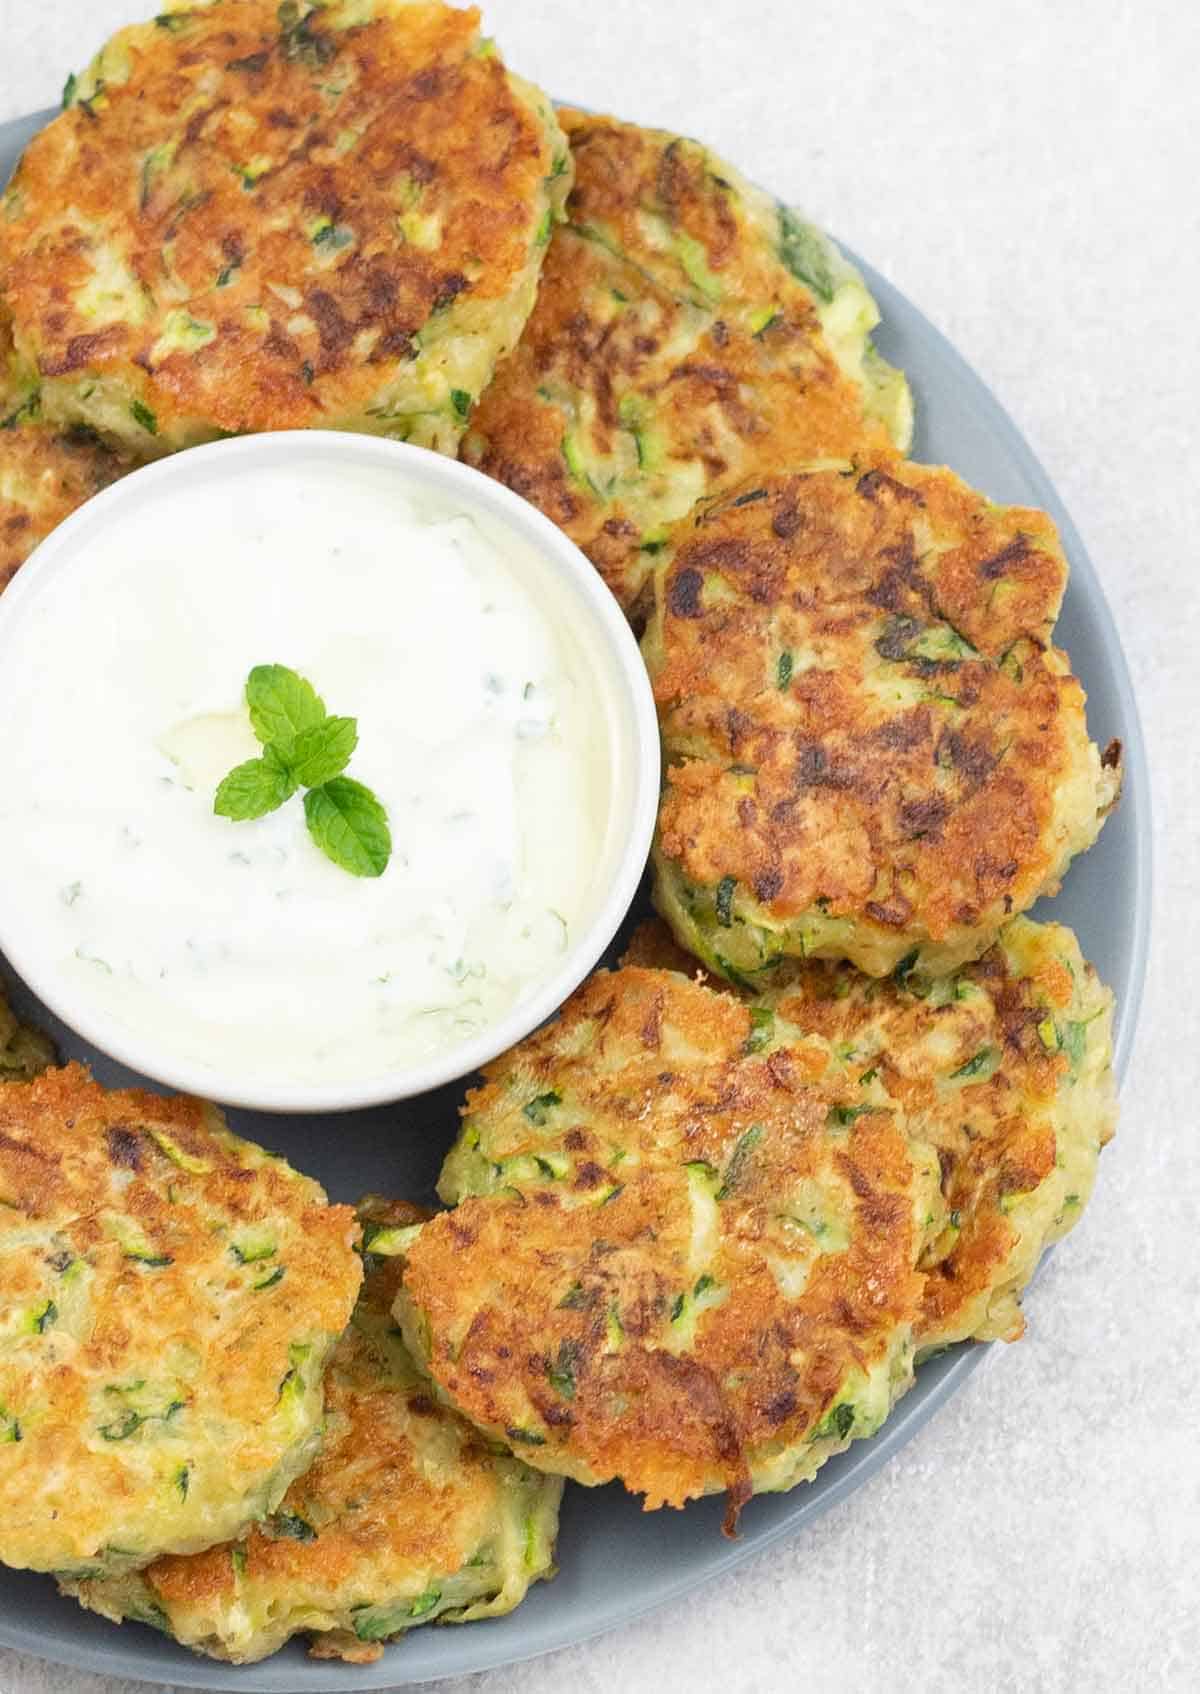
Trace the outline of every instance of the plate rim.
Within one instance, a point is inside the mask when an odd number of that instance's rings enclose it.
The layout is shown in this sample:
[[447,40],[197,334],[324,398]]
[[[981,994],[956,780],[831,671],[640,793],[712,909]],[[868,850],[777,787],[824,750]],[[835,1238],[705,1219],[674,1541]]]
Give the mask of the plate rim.
[[[819,1492],[795,1491],[795,1507],[744,1539],[723,1545],[699,1573],[689,1566],[647,1596],[610,1604],[582,1626],[559,1625],[557,1611],[533,1642],[503,1641],[497,1652],[486,1645],[496,1637],[484,1631],[479,1647],[452,1668],[404,1675],[402,1644],[372,1667],[335,1666],[304,1679],[304,1688],[359,1694],[415,1686],[497,1670],[587,1642],[678,1601],[808,1527],[811,1522],[850,1495],[894,1457],[990,1357],[994,1345],[966,1342],[921,1366],[915,1389],[871,1440],[858,1443],[825,1467]],[[881,311],[883,335],[896,310],[925,337],[973,400],[1019,473],[1057,524],[1073,575],[1083,579],[1088,610],[1103,642],[1108,685],[1125,729],[1123,807],[1132,817],[1128,980],[1118,1006],[1113,1065],[1120,1085],[1127,1075],[1142,1008],[1153,925],[1153,794],[1144,729],[1123,644],[1103,583],[1079,531],[1029,442],[989,385],[931,320],[901,291],[830,232],[842,253],[860,270]],[[0,1614],[0,1646],[55,1664],[137,1683],[161,1686],[163,1666],[142,1668],[130,1637],[113,1630],[111,1645],[77,1644]],[[218,1665],[171,1643],[180,1663],[169,1668],[170,1682],[184,1688],[245,1690],[245,1694],[281,1694],[292,1659],[279,1656],[248,1666]],[[53,108],[0,122],[0,147],[11,138],[18,144],[57,114]],[[698,1502],[689,1509],[696,1516],[710,1503]]]

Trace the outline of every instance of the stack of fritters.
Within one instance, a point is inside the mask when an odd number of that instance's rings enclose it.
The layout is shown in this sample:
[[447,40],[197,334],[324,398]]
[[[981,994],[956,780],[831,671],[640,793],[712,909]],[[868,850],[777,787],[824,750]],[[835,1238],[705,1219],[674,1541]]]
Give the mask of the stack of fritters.
[[[916,1357],[956,1340],[1021,1334],[1018,1298],[1047,1243],[1072,1226],[1091,1189],[1098,1152],[1112,1132],[1111,1001],[1063,928],[1017,920],[982,960],[950,978],[871,981],[847,966],[799,965],[771,997],[748,1002],[674,970],[636,965],[594,975],[551,1025],[490,1066],[472,1096],[438,1191],[455,1209],[426,1225],[414,1242],[396,1310],[408,1342],[448,1401],[539,1469],[594,1484],[617,1477],[654,1507],[728,1489],[731,1522],[750,1493],[791,1487],[856,1438],[874,1433],[911,1380]],[[635,947],[639,958],[672,957],[651,937]]]
[[455,1208],[419,1232],[396,1308],[410,1345],[448,1401],[540,1469],[595,1484],[618,1476],[652,1507],[728,1489],[731,1520],[751,1492],[792,1486],[848,1441],[877,1429],[921,1354],[967,1338],[1018,1337],[1021,1293],[1047,1245],[1077,1220],[1114,1121],[1110,999],[1067,930],[1021,917],[1093,842],[1120,789],[1120,749],[1089,742],[1082,690],[1052,639],[1068,572],[1052,523],[1040,512],[995,507],[949,472],[904,461],[911,421],[906,384],[870,350],[871,299],[829,244],[692,142],[567,112],[577,176],[525,337],[481,401],[463,455],[535,501],[583,546],[643,635],[664,734],[664,790],[654,856],[655,900],[675,934],[643,934],[627,967],[587,982],[554,1023],[487,1068],[438,1191]]
[[[314,1635],[321,1655],[369,1660],[385,1642],[426,1621],[463,1621],[510,1611],[552,1567],[560,1485],[483,1446],[468,1424],[433,1400],[390,1321],[408,1231],[426,1215],[404,1204],[369,1201],[357,1219],[281,1160],[228,1132],[217,1109],[194,1100],[103,1090],[75,1065],[0,1089],[0,1560],[51,1573],[89,1608],[160,1627],[197,1651],[243,1663],[268,1655],[299,1631]],[[29,1072],[50,1056],[27,1045],[18,1057]],[[4,1015],[4,1055],[18,1052]]]
[[548,106],[478,35],[478,14],[420,0],[173,0],[154,21],[122,31],[66,90],[65,112],[32,143],[0,204],[0,589],[54,524],[132,464],[232,433],[303,426],[366,430],[463,456],[538,504],[586,550],[643,636],[664,732],[664,791],[654,855],[655,900],[671,927],[640,931],[621,969],[596,972],[551,1023],[488,1067],[441,1175],[442,1215],[372,1200],[355,1216],[196,1102],[104,1091],[0,1009],[0,1559],[49,1572],[92,1610],[153,1625],[200,1652],[248,1663],[305,1631],[321,1655],[363,1660],[416,1624],[500,1615],[552,1570],[561,1478],[623,1482],[655,1508],[726,1490],[729,1530],[752,1493],[789,1488],[884,1421],[922,1355],[958,1341],[1021,1335],[1020,1296],[1047,1245],[1077,1221],[1114,1122],[1110,1000],[1069,931],[1022,916],[1091,843],[1120,789],[1120,750],[1089,743],[1082,691],[1052,639],[1067,568],[1047,517],[993,506],[947,471],[905,462],[913,422],[907,382],[870,345],[878,313],[861,279],[826,238],[693,141]]
[[314,1635],[313,1655],[365,1663],[380,1657],[383,1643],[420,1624],[500,1616],[519,1604],[533,1581],[551,1575],[561,1484],[485,1447],[465,1421],[435,1401],[405,1348],[390,1314],[400,1285],[405,1234],[429,1214],[403,1203],[371,1200],[360,1206],[367,1276],[349,1325],[334,1351],[326,1377],[324,1441],[316,1462],[291,1487],[274,1512],[251,1528],[246,1538],[188,1557],[165,1557],[126,1577],[67,1584],[84,1605],[115,1620],[140,1620],[213,1657],[245,1663],[267,1657],[299,1631]]

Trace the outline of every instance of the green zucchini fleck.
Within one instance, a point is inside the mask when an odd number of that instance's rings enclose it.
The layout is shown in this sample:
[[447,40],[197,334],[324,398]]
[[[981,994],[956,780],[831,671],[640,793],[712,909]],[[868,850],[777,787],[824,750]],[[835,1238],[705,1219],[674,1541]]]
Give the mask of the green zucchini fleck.
[[609,1349],[614,1352],[619,1350],[625,1338],[625,1330],[621,1319],[619,1307],[616,1302],[612,1302],[608,1309],[605,1320],[606,1338]]
[[104,1440],[113,1443],[123,1441],[136,1432],[147,1420],[145,1416],[137,1412],[132,1408],[126,1408],[119,1418],[112,1422],[99,1427],[99,1433]]
[[722,1183],[716,1194],[717,1201],[722,1201],[732,1192],[744,1177],[747,1164],[753,1152],[763,1135],[763,1126],[755,1123],[737,1141],[727,1165]]
[[505,1433],[506,1438],[511,1444],[518,1445],[541,1446],[546,1444],[545,1437],[533,1431],[514,1426],[506,1428]]
[[310,238],[314,247],[336,251],[340,251],[354,244],[356,238],[354,232],[349,227],[325,221]]
[[[914,947],[898,962],[892,973],[892,980],[901,988],[909,987],[910,980],[916,969],[920,954],[920,947]],[[843,978],[838,982],[846,981],[846,992],[850,991],[848,979]]]
[[286,1267],[280,1264],[261,1280],[252,1285],[252,1291],[257,1292],[267,1290],[279,1284],[284,1278],[286,1274]]
[[551,1109],[562,1103],[562,1095],[556,1091],[551,1090],[529,1101],[523,1108],[523,1114],[534,1126],[541,1127],[546,1125]]
[[362,1248],[363,1256],[372,1255],[378,1258],[398,1257],[405,1253],[420,1229],[420,1225],[394,1226],[376,1222],[368,1222],[363,1225]]
[[727,875],[722,878],[717,887],[715,899],[715,912],[718,923],[725,928],[732,927],[732,903],[737,884],[735,877]]
[[869,1105],[852,1106],[842,1105],[837,1105],[830,1107],[827,1116],[827,1124],[831,1127],[846,1127],[854,1123],[860,1117],[871,1113],[877,1109]]
[[273,1238],[264,1232],[247,1231],[237,1240],[230,1244],[229,1252],[237,1264],[244,1265],[256,1263],[273,1257],[278,1249]]
[[277,1399],[281,1405],[286,1401],[299,1399],[307,1389],[302,1367],[312,1351],[311,1344],[291,1344],[288,1350],[289,1368],[280,1381]]
[[555,1360],[546,1362],[546,1376],[552,1387],[565,1399],[574,1400],[576,1392],[576,1380],[575,1371],[581,1352],[580,1343],[569,1339],[562,1342]]
[[459,419],[465,421],[469,418],[473,403],[473,397],[470,392],[462,389],[455,388],[451,390],[451,400],[453,411]]
[[686,276],[708,304],[716,304],[722,298],[723,290],[721,281],[712,271],[708,263],[709,254],[703,243],[686,233],[679,233],[674,240],[674,251]]
[[781,204],[779,208],[779,254],[787,269],[826,305],[832,302],[836,291],[836,282],[830,262],[829,250],[824,237],[789,208]]
[[441,1600],[441,1591],[435,1587],[428,1590],[416,1599],[410,1608],[409,1616],[413,1618],[420,1618],[433,1611]]
[[150,435],[156,436],[158,432],[158,424],[155,414],[142,401],[134,400],[130,406],[130,413],[134,420]]
[[985,1079],[993,1074],[999,1061],[999,1055],[996,1049],[990,1046],[984,1046],[962,1065],[951,1073],[951,1080],[963,1080],[976,1078]]
[[188,1465],[183,1465],[175,1472],[174,1485],[182,1501],[187,1499],[190,1483],[190,1471]]
[[58,1308],[53,1300],[47,1300],[44,1306],[30,1317],[30,1333],[39,1334],[44,1334],[46,1330],[53,1327],[58,1317]]
[[156,1254],[147,1249],[135,1248],[125,1250],[124,1257],[137,1262],[150,1269],[166,1268],[174,1263],[173,1256],[165,1254]]
[[747,1055],[755,1054],[770,1045],[774,1038],[774,1013],[768,1008],[755,1007],[750,1009],[751,1031],[743,1046],[743,1052]]
[[1074,1020],[1067,1022],[1062,1034],[1062,1049],[1067,1055],[1072,1076],[1077,1076],[1082,1068],[1086,1052],[1086,1030],[1089,1019],[1084,1021]]
[[843,1440],[849,1435],[855,1420],[855,1407],[847,1402],[842,1402],[834,1407],[822,1423],[818,1425],[814,1433],[817,1438],[835,1438]]
[[784,651],[779,656],[777,664],[777,686],[780,691],[785,691],[789,688],[793,673],[794,659],[791,651]]

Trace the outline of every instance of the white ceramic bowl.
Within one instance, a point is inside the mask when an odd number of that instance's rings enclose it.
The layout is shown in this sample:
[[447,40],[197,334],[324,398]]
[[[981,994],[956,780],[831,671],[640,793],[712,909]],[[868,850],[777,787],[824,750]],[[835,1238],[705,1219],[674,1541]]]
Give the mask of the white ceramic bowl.
[[[553,974],[530,984],[512,1008],[465,1041],[406,1067],[343,1080],[297,1081],[283,1074],[268,1081],[174,1050],[108,1011],[55,959],[16,879],[0,875],[0,949],[14,970],[52,1011],[95,1046],[148,1078],[225,1103],[276,1112],[338,1111],[411,1097],[468,1075],[547,1020],[597,963],[631,905],[646,863],[655,820],[660,774],[659,738],[652,694],[634,636],[593,566],[563,533],[513,492],[454,460],[380,438],[325,432],[251,436],[198,448],[141,469],[96,497],[51,535],[0,598],[0,718],[13,736],[36,732],[3,697],[8,658],[23,640],[46,639],[47,602],[42,601],[42,635],[38,638],[38,602],[52,587],[57,598],[67,577],[87,572],[89,547],[142,503],[185,488],[211,495],[214,546],[222,534],[222,483],[250,467],[302,467],[307,484],[329,479],[330,491],[348,470],[386,466],[413,492],[503,527],[534,551],[578,632],[589,637],[593,682],[608,714],[611,808],[588,903]],[[81,814],[77,828],[86,832],[90,820]]]

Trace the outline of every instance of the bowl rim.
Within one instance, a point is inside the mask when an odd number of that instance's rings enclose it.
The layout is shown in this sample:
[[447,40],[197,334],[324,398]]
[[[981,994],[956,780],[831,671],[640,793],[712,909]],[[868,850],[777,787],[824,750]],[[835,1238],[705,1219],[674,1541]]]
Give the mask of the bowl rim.
[[82,565],[89,532],[112,521],[116,509],[182,477],[204,481],[217,460],[233,473],[257,459],[265,466],[285,465],[292,454],[319,463],[325,475],[343,465],[391,465],[413,484],[458,501],[466,510],[485,514],[523,539],[551,570],[592,626],[598,685],[609,698],[620,763],[627,763],[628,777],[610,799],[628,814],[609,818],[605,857],[597,861],[596,878],[605,880],[590,920],[569,945],[558,966],[475,1036],[411,1066],[383,1069],[362,1080],[275,1083],[176,1056],[79,992],[38,951],[35,931],[12,932],[0,881],[0,951],[20,978],[70,1029],[110,1057],[165,1086],[235,1107],[281,1114],[311,1114],[355,1110],[404,1100],[465,1079],[555,1015],[604,954],[635,898],[647,862],[657,816],[661,763],[658,723],[651,686],[634,633],[591,562],[567,535],[520,495],[456,459],[386,437],[325,430],[267,432],[211,442],[142,465],[86,502],[43,541],[0,598],[0,659],[39,594]]

